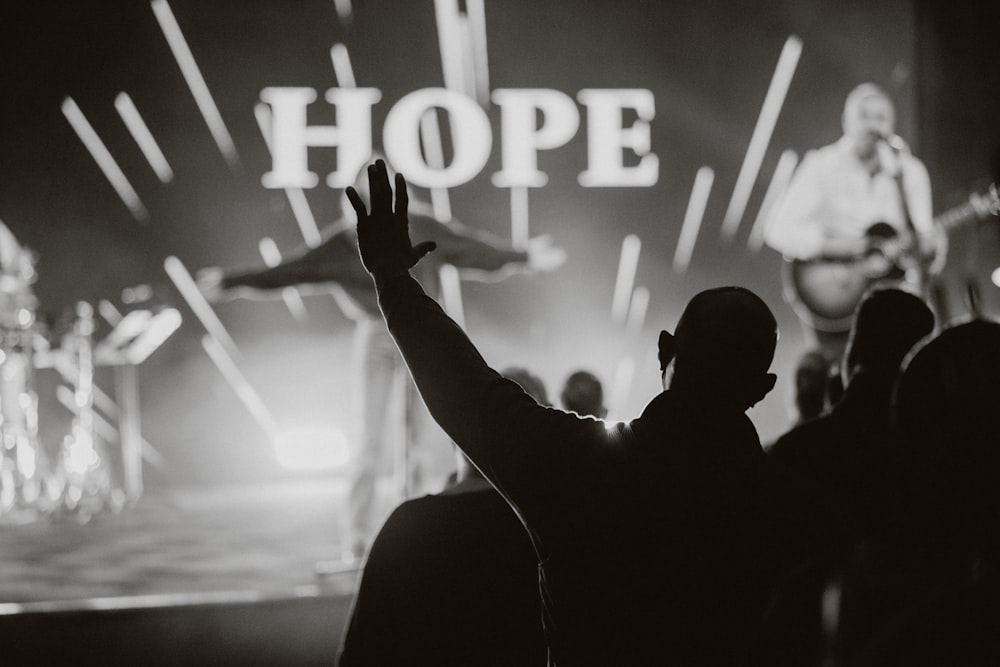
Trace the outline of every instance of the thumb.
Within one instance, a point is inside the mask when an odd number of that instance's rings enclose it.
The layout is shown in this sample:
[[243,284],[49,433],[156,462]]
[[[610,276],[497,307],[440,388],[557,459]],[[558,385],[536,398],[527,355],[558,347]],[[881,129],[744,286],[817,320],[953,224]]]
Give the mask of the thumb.
[[411,253],[414,260],[414,264],[419,261],[426,255],[436,249],[436,243],[431,241],[422,242],[413,247]]

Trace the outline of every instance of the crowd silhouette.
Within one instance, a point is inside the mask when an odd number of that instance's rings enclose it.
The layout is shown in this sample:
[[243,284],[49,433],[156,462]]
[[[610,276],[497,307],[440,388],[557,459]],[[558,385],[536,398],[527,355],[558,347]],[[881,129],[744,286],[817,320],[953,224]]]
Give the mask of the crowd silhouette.
[[[770,370],[777,342],[777,322],[766,304],[748,289],[728,286],[707,290],[692,297],[672,331],[662,331],[657,342],[663,387],[636,419],[606,424],[599,380],[587,372],[572,374],[560,396],[566,411],[551,406],[530,384],[491,369],[464,333],[409,274],[435,244],[408,234],[406,181],[399,173],[391,185],[383,162],[369,166],[371,208],[353,188],[347,194],[358,216],[358,245],[363,265],[374,281],[382,315],[430,412],[471,463],[447,491],[403,504],[390,518],[371,547],[340,664],[531,665],[629,665],[1000,665],[1000,616],[994,604],[1000,560],[1000,440],[995,406],[1000,405],[1000,325],[980,318],[936,330],[933,313],[919,297],[898,289],[874,289],[858,306],[838,378],[838,396],[800,403],[798,423],[765,451],[745,411],[770,393],[777,377]],[[801,386],[817,392],[815,376]]]

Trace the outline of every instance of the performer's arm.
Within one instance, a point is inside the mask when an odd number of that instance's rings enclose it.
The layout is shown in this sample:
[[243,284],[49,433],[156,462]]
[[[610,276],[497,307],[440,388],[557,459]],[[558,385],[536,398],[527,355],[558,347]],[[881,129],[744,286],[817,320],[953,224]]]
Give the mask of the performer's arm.
[[[362,286],[367,287],[370,280],[358,260],[353,227],[338,223],[320,244],[314,248],[302,247],[289,254],[277,266],[228,271],[217,268],[203,269],[198,276],[199,287],[210,301],[229,296],[252,296],[277,292],[285,287],[296,286],[309,293],[309,286],[320,286],[331,283]],[[320,287],[311,291],[325,292],[326,288]]]
[[544,236],[530,239],[524,249],[515,248],[512,244],[488,233],[470,228],[457,221],[443,224],[426,215],[410,214],[410,227],[415,237],[435,242],[437,255],[440,261],[454,266],[462,271],[463,277],[484,280],[496,279],[517,271],[548,271],[559,267],[565,259],[565,251],[552,245],[549,237]]

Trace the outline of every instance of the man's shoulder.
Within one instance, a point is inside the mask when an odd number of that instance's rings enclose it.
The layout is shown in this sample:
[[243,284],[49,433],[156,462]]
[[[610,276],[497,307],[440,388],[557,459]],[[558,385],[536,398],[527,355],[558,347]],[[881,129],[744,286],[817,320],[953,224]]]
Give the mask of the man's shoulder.
[[802,165],[818,167],[831,166],[840,163],[848,156],[848,152],[840,141],[838,141],[830,144],[809,150],[803,155]]

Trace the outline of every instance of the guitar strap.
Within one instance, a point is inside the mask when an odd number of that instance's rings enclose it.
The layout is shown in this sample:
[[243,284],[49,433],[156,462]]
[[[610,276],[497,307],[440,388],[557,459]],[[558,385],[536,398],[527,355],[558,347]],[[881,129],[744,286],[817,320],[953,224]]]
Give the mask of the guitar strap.
[[899,168],[893,176],[898,190],[903,218],[905,227],[909,233],[914,244],[913,250],[917,260],[919,288],[922,293],[926,292],[928,284],[925,259],[922,249],[919,236],[912,219],[907,199],[903,171],[903,160],[899,159]]

